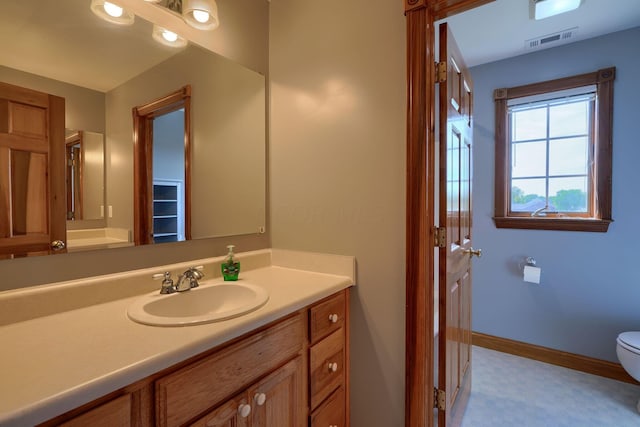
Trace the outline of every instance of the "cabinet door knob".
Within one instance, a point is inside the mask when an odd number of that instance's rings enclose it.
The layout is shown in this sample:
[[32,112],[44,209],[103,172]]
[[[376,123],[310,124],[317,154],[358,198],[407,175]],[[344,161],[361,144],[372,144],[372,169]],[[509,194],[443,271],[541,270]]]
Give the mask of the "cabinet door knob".
[[244,404],[240,404],[238,408],[238,414],[241,416],[239,417],[245,418],[249,416],[251,412],[251,406],[247,404],[243,403]]
[[256,393],[254,397],[254,400],[258,406],[261,406],[265,404],[266,400],[266,394],[264,393]]
[[329,315],[329,321],[332,323],[337,323],[338,319],[339,319],[338,315],[334,313]]
[[328,370],[331,372],[336,372],[338,368],[338,364],[335,362],[328,364]]

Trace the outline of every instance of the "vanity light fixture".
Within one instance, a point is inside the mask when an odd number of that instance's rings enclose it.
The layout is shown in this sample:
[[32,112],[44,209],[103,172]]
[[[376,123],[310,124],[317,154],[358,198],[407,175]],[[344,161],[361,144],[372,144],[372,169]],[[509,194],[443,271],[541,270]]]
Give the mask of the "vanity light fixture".
[[213,30],[219,26],[218,11],[216,0],[183,0],[182,9],[182,15],[185,22],[196,29],[207,30]]
[[181,48],[187,46],[187,41],[186,39],[171,31],[159,26],[154,24],[152,34],[153,39],[164,45],[177,48]]
[[90,7],[93,13],[102,19],[108,22],[119,25],[132,25],[134,22],[135,16],[132,12],[128,11],[120,6],[116,2],[101,0],[92,0]]
[[577,9],[581,4],[582,0],[531,0],[533,5],[535,20],[539,20]]

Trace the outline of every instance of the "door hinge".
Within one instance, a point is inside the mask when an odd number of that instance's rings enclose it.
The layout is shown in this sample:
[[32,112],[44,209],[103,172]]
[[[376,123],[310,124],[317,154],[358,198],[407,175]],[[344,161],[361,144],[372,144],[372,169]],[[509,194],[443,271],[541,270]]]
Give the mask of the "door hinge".
[[446,247],[447,235],[447,231],[445,227],[435,227],[434,236],[435,236],[434,241],[434,245],[435,247],[444,248]]
[[434,408],[436,408],[439,410],[446,410],[446,392],[443,390],[438,389],[434,387]]
[[446,61],[441,61],[436,63],[436,81],[437,83],[441,83],[446,82],[447,78],[447,69],[448,69]]

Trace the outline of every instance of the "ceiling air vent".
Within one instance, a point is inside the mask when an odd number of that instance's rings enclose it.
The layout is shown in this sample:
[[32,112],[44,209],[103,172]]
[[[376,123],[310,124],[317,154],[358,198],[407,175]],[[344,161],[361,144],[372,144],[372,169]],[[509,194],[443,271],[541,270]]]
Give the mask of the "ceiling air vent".
[[570,42],[577,37],[578,27],[574,27],[569,29],[531,39],[525,41],[525,50],[536,49],[557,45]]

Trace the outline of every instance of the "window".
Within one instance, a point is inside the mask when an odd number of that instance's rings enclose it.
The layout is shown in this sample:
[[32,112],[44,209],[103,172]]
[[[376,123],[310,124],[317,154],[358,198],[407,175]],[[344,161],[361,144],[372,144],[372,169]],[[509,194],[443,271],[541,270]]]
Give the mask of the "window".
[[596,72],[523,86],[495,90],[496,122],[495,224],[499,228],[516,228],[606,232],[611,221],[611,143],[613,83],[615,67]]

